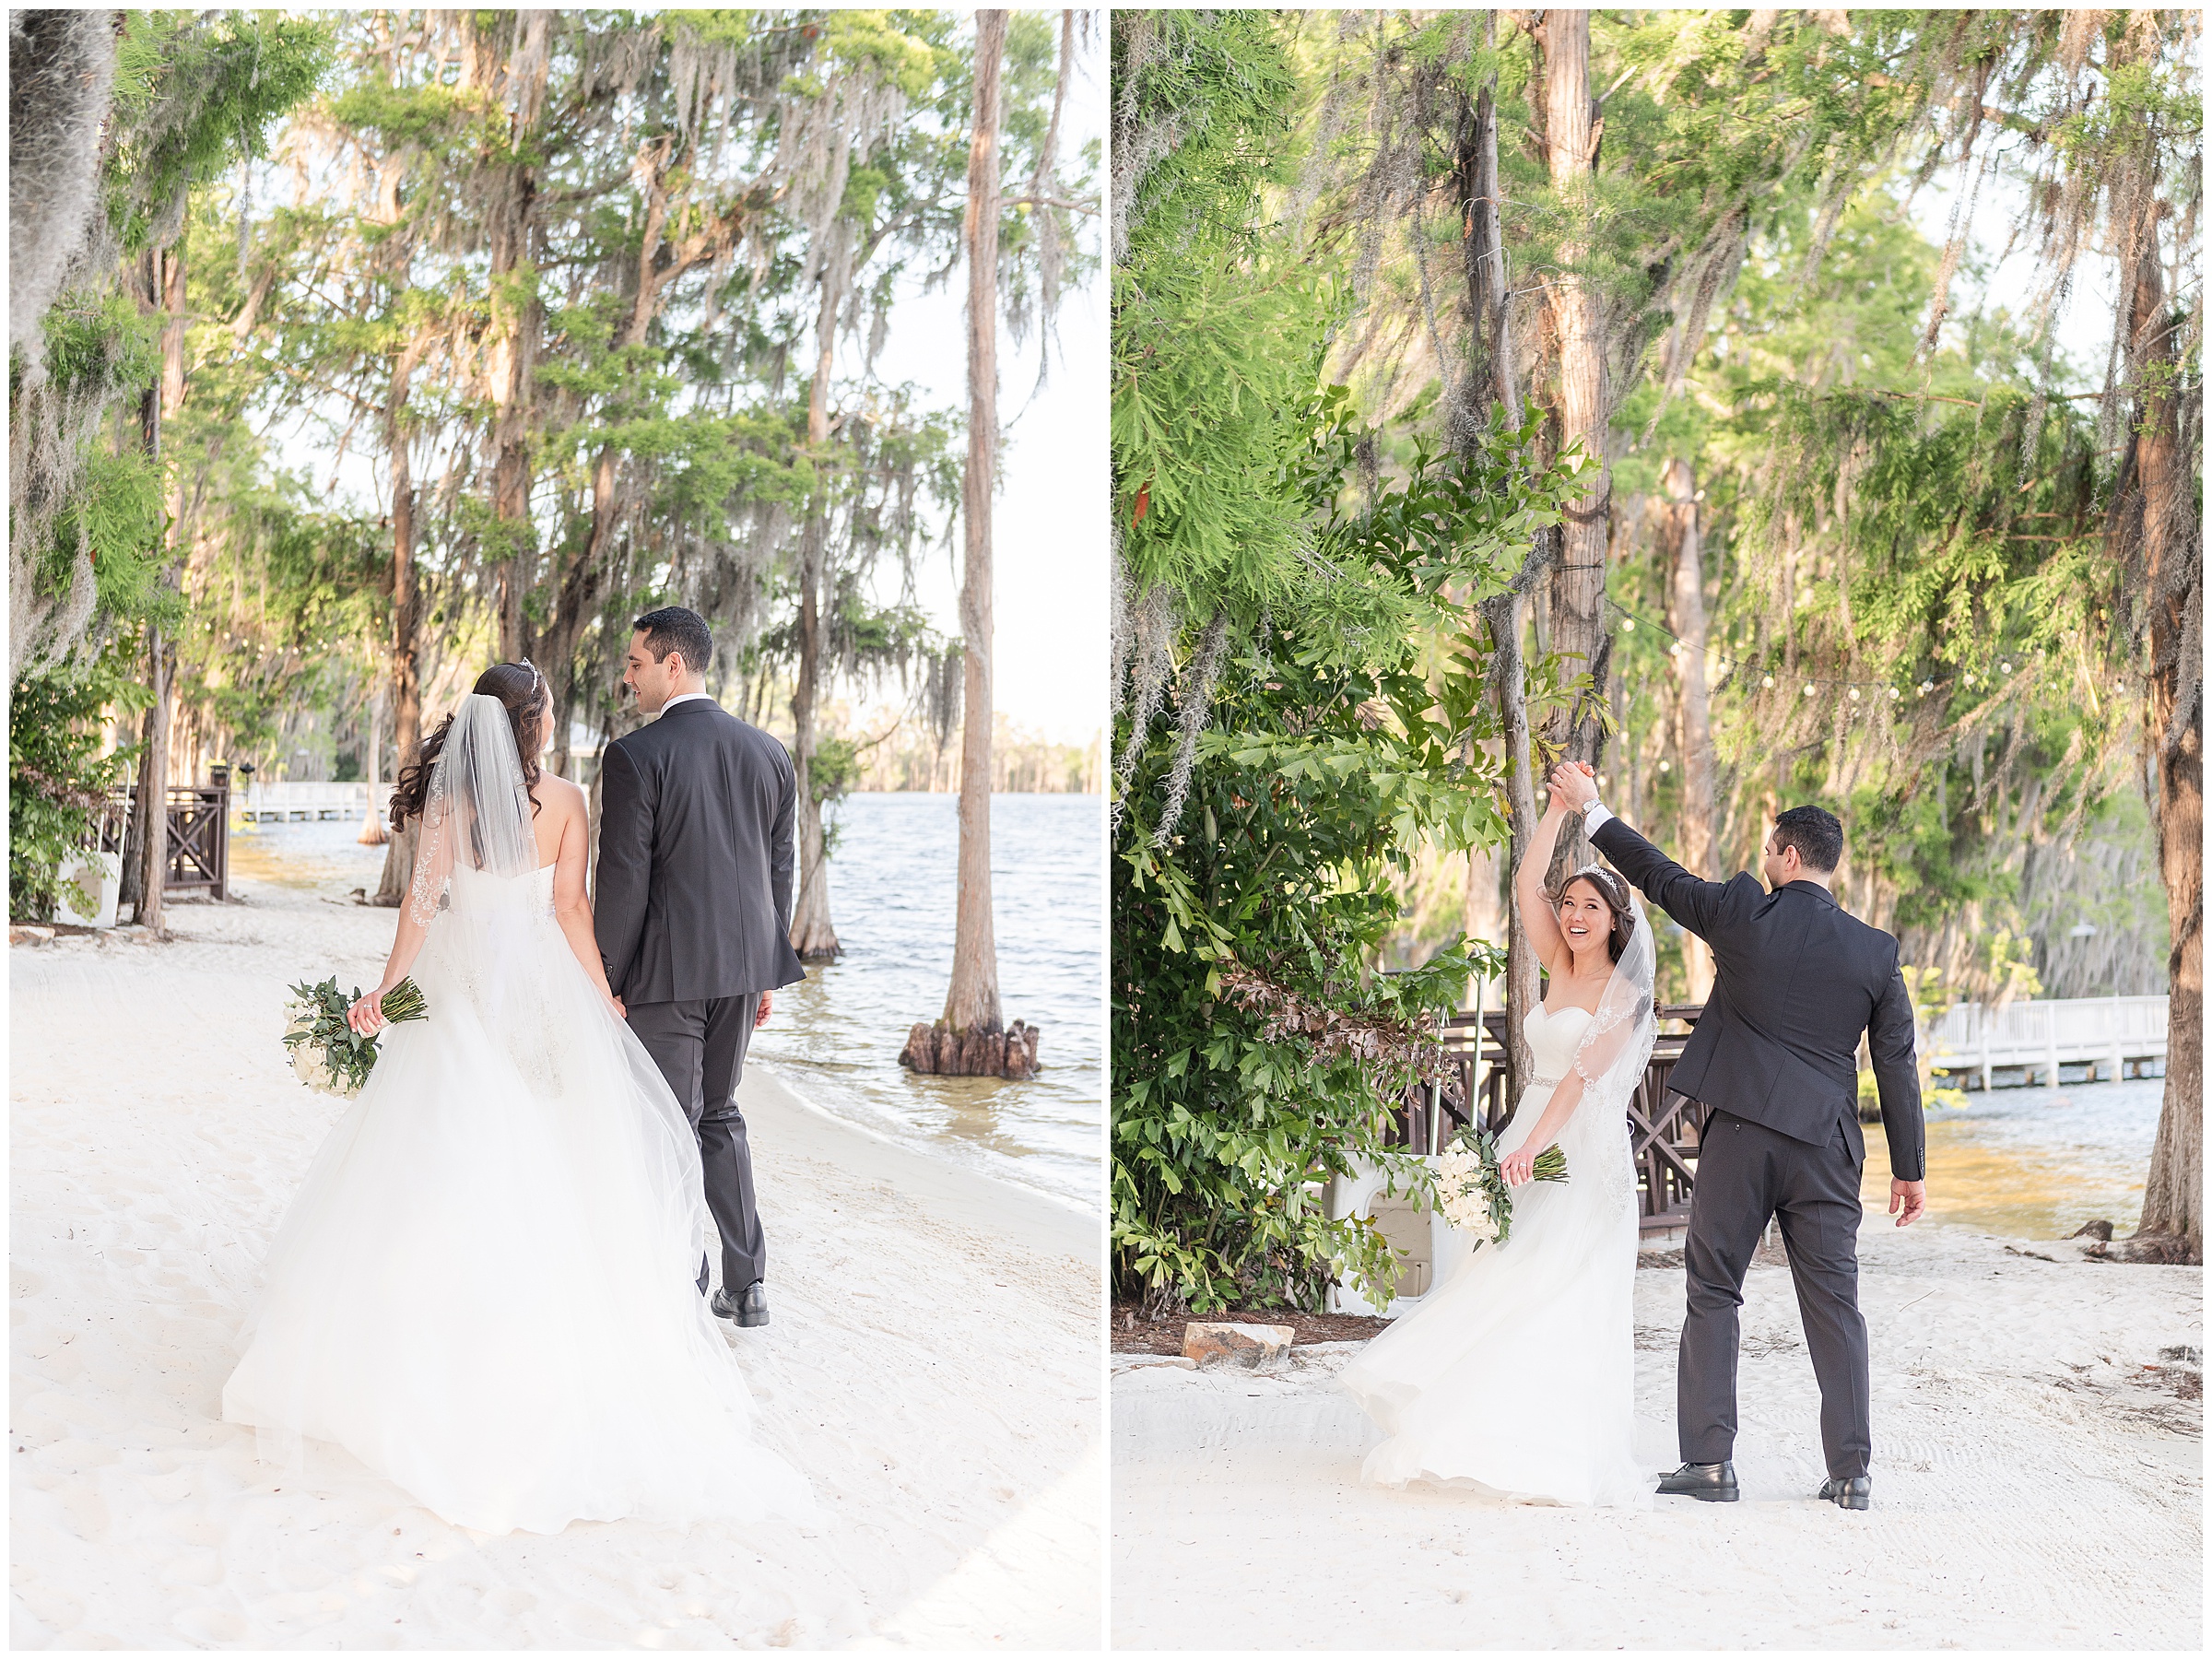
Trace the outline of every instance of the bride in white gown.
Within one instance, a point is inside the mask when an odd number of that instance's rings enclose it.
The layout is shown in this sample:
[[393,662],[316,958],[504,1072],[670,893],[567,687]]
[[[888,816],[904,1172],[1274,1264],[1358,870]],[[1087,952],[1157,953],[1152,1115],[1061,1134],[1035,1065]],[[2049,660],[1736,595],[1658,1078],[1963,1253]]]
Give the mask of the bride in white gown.
[[[1362,1478],[1396,1487],[1416,1480],[1465,1484],[1505,1498],[1586,1505],[1646,1506],[1653,1483],[1633,1452],[1633,1292],[1639,1226],[1625,1108],[1654,1042],[1653,940],[1640,903],[1618,876],[1596,866],[1576,873],[1554,900],[1541,886],[1567,808],[1556,792],[1514,880],[1533,945],[1550,976],[1547,997],[1523,1024],[1535,1070],[1500,1140],[1500,1164],[1514,1195],[1509,1242],[1482,1247],[1460,1271],[1370,1343],[1339,1376],[1389,1437],[1367,1455]],[[1555,1142],[1568,1160],[1565,1183],[1530,1183],[1529,1162]]]
[[750,1396],[729,1348],[694,1284],[706,1223],[699,1151],[686,1117],[608,995],[583,896],[588,826],[582,790],[535,769],[550,703],[535,668],[503,664],[488,672],[434,740],[413,886],[383,980],[353,1011],[357,1030],[382,1028],[379,999],[411,971],[428,1001],[428,1019],[386,1029],[370,1082],[323,1146],[270,1248],[263,1301],[221,1403],[226,1420],[257,1427],[263,1457],[298,1467],[302,1438],[339,1445],[446,1521],[488,1532],[557,1532],[571,1521],[813,1514],[805,1478],[752,1437]]

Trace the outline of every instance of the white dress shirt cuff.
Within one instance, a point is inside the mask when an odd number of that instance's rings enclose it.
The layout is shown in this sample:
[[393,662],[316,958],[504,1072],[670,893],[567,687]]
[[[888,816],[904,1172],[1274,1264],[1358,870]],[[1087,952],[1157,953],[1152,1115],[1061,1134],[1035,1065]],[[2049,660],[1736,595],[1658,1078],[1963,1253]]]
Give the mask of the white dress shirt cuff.
[[1614,817],[1600,802],[1594,799],[1583,810],[1584,835],[1594,835],[1596,830]]

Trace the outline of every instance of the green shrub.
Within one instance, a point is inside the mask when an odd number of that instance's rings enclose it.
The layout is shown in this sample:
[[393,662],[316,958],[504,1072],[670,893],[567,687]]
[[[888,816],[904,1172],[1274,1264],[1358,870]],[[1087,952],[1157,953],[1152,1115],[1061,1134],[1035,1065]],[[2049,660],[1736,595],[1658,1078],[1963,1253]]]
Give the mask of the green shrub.
[[[1115,833],[1112,927],[1112,1242],[1117,1296],[1207,1311],[1243,1302],[1315,1305],[1339,1277],[1387,1296],[1389,1250],[1370,1219],[1328,1218],[1320,1190],[1366,1160],[1418,1189],[1425,1169],[1383,1147],[1393,1112],[1423,1066],[1440,1016],[1458,1007],[1471,967],[1496,971],[1488,948],[1455,938],[1413,971],[1384,975],[1374,968],[1406,906],[1401,875],[1424,845],[1455,850],[1503,841],[1497,764],[1473,741],[1494,735],[1484,645],[1465,634],[1467,596],[1494,592],[1538,525],[1554,523],[1567,469],[1528,478],[1513,463],[1519,434],[1439,466],[1418,455],[1410,477],[1353,512],[1338,512],[1353,438],[1338,425],[1298,465],[1313,513],[1317,564],[1396,594],[1409,626],[1370,633],[1348,656],[1337,639],[1315,646],[1287,626],[1261,634],[1222,667],[1179,818],[1168,825],[1180,737],[1163,723],[1131,771]],[[1535,700],[1563,694],[1551,664]],[[1117,722],[1116,751],[1128,741],[1127,710]]]
[[[9,747],[10,836],[9,841],[10,914],[16,921],[50,922],[60,899],[61,865],[89,837],[111,787],[128,779],[135,747],[101,757],[100,724],[104,706],[130,693],[120,654],[112,651],[88,672],[33,675],[18,681],[12,689]],[[79,894],[72,901],[78,910],[94,910],[99,896]]]

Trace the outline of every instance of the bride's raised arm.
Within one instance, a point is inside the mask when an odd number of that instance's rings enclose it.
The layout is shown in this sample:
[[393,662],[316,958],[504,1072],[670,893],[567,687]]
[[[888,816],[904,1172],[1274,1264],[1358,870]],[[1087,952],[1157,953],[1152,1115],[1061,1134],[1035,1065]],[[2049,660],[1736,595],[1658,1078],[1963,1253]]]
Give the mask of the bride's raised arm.
[[1559,972],[1569,950],[1543,882],[1568,810],[1557,791],[1549,791],[1547,808],[1514,874],[1514,889],[1523,925],[1537,958],[1547,971]]

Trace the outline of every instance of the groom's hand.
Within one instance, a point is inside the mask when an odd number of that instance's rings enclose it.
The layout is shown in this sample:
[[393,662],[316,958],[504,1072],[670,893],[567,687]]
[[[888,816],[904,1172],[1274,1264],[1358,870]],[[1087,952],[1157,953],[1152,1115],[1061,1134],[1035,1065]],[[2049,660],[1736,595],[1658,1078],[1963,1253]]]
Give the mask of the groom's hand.
[[[1910,1225],[1924,1213],[1925,1206],[1925,1180],[1910,1182],[1892,1178],[1889,1213],[1900,1217],[1895,1226],[1901,1228]],[[1903,1214],[1898,1215],[1901,1205]]]
[[771,1015],[772,1005],[772,993],[763,992],[760,995],[756,1014],[755,1024],[757,1028],[767,1023]]
[[1553,771],[1548,783],[1571,811],[1579,811],[1598,796],[1593,770],[1583,763],[1564,761]]

